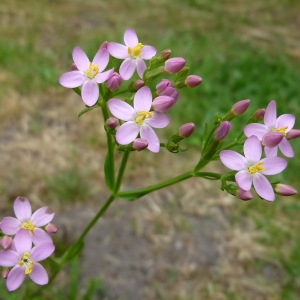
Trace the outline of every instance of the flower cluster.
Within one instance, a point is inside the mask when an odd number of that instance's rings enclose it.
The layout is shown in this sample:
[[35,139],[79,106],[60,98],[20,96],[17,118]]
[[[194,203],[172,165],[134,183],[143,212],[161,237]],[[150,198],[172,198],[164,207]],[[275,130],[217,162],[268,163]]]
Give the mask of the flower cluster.
[[[265,175],[273,175],[281,173],[287,167],[287,159],[278,156],[278,147],[284,156],[289,157],[294,157],[294,152],[288,140],[296,138],[300,136],[300,131],[293,128],[295,121],[295,116],[291,114],[284,114],[277,118],[276,105],[276,101],[272,100],[264,111],[264,124],[258,123],[252,123],[247,125],[244,129],[244,133],[247,138],[243,146],[244,156],[237,152],[232,150],[222,150],[219,157],[225,166],[237,172],[235,175],[235,179],[238,186],[237,196],[244,200],[248,200],[252,198],[251,190],[252,184],[258,195],[265,200],[272,201],[275,199],[275,192],[282,195],[292,195],[297,192],[294,188],[284,184],[271,184]],[[264,148],[264,155],[262,158]]]
[[[55,213],[47,213],[48,207],[43,207],[37,210],[33,214],[29,200],[25,198],[19,197],[14,200],[14,210],[16,217],[4,217],[0,224],[1,231],[4,235],[0,243],[3,250],[0,250],[0,266],[4,267],[2,276],[7,279],[7,287],[9,291],[16,290],[23,282],[27,274],[36,283],[40,285],[44,285],[48,283],[48,276],[46,270],[39,262],[47,258],[54,252],[55,248],[52,239],[49,234],[55,233],[57,230],[55,225],[51,223]],[[41,229],[44,225],[46,230]]]
[[[185,59],[180,57],[170,58],[171,50],[165,50],[158,54],[154,47],[140,42],[134,29],[130,28],[124,32],[124,44],[113,42],[104,42],[91,63],[88,57],[78,45],[73,51],[74,64],[71,71],[62,75],[59,80],[60,84],[68,88],[77,88],[82,86],[80,92],[82,99],[88,108],[98,104],[103,109],[108,108],[112,116],[105,119],[107,126],[115,137],[115,141],[120,145],[129,145],[132,149],[141,150],[146,148],[153,152],[157,153],[162,145],[153,128],[165,128],[170,123],[170,119],[166,114],[177,102],[179,95],[178,89],[185,87],[194,88],[202,82],[202,78],[196,75],[188,75],[188,69],[185,65]],[[155,83],[155,88],[152,92],[153,83],[158,77],[165,74],[170,77],[175,76],[173,80],[165,78]],[[126,99],[114,97],[123,93]],[[113,67],[108,70],[104,71],[108,65]],[[127,97],[128,92],[135,95]],[[136,70],[138,78],[134,78]],[[119,59],[123,60],[120,65]],[[128,83],[131,78],[132,82]]]

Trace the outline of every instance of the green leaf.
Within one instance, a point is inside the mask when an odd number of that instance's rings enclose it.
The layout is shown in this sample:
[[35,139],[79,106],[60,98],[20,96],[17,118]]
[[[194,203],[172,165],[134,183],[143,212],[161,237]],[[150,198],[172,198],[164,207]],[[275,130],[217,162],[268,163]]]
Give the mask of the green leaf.
[[95,106],[89,107],[87,106],[79,112],[77,116],[78,118],[78,119],[84,114],[96,108],[97,108],[101,107],[96,105]]

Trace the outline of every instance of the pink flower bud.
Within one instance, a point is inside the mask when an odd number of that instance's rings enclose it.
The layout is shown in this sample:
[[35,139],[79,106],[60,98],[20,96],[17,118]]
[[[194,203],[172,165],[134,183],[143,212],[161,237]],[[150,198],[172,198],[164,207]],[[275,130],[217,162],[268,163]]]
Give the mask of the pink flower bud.
[[12,241],[13,241],[11,237],[6,235],[1,239],[0,244],[4,250],[10,249],[12,245]]
[[5,279],[7,279],[8,275],[10,271],[9,268],[4,268],[2,272],[2,277]]
[[166,112],[171,109],[176,102],[175,99],[169,96],[157,96],[153,101],[152,106],[155,111],[160,112]]
[[192,135],[195,129],[195,124],[191,122],[189,123],[183,124],[179,129],[179,136],[181,136],[183,138],[187,138]]
[[170,49],[166,49],[162,51],[159,55],[159,56],[164,62],[165,60],[166,62],[167,58],[168,60],[171,54],[171,50]]
[[133,145],[134,149],[135,149],[139,151],[141,151],[147,148],[148,146],[148,141],[146,139],[140,138],[138,138],[133,141]]
[[164,92],[166,88],[171,87],[173,87],[172,81],[171,81],[167,79],[162,79],[156,86],[157,94],[160,95]]
[[58,230],[56,226],[52,223],[48,223],[45,228],[46,231],[50,234],[55,234],[57,231]]
[[252,193],[250,191],[246,191],[242,189],[239,188],[236,192],[236,196],[240,199],[246,201],[251,200],[253,197]]
[[300,137],[300,130],[298,129],[291,129],[288,133],[287,131],[286,137],[288,140],[292,140],[297,138]]
[[255,112],[254,117],[255,121],[258,121],[263,119],[265,114],[265,109],[259,109]]
[[119,124],[118,120],[116,118],[112,117],[108,118],[106,122],[107,126],[111,129],[115,129]]
[[230,122],[228,121],[223,121],[215,131],[214,136],[215,134],[215,140],[219,141],[220,142],[224,141],[225,139],[228,135],[230,131],[232,126]]
[[135,81],[133,85],[133,87],[137,90],[144,86],[145,84],[143,80],[139,79]]
[[186,86],[190,88],[193,88],[201,84],[202,82],[202,78],[200,76],[194,75],[190,75],[186,78],[185,82]]
[[109,91],[114,91],[120,88],[120,87],[122,83],[122,77],[116,72],[114,72],[108,79],[106,83],[107,87],[111,90]]
[[175,103],[178,99],[179,95],[179,91],[173,87],[169,86],[171,87],[167,87],[163,92],[161,95],[162,96],[169,96],[173,98],[174,98]]
[[175,74],[179,72],[185,65],[186,62],[185,59],[184,59],[180,57],[174,57],[176,58],[171,58],[166,61],[165,64],[165,68],[164,66],[165,71],[171,74]]
[[242,100],[235,103],[233,106],[231,110],[232,112],[235,116],[242,115],[248,108],[250,104],[250,100],[248,99],[244,100]]
[[104,41],[101,45],[99,49],[104,49],[102,48],[107,49],[107,47],[109,43],[108,41]]
[[282,133],[278,132],[270,132],[266,134],[265,134],[262,139],[262,145],[268,147],[268,148],[272,148],[278,146],[279,144],[282,140],[284,136]]
[[289,196],[297,194],[297,190],[291,186],[284,184],[276,184],[274,188],[275,193],[276,193],[283,196]]
[[71,71],[77,71],[78,69],[75,63],[74,62],[71,66]]

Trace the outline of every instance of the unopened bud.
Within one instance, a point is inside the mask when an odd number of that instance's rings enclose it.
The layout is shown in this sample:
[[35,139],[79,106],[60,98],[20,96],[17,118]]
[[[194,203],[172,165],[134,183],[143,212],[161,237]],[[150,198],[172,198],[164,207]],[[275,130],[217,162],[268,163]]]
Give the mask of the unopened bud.
[[78,69],[75,63],[74,62],[71,66],[71,71],[77,71]]
[[8,268],[4,268],[2,272],[2,277],[5,279],[7,279],[8,275],[10,271]]
[[152,106],[155,111],[160,112],[166,112],[171,109],[176,102],[175,99],[169,96],[157,96],[153,101]]
[[56,226],[52,223],[48,223],[45,228],[46,232],[48,232],[50,234],[55,234],[57,231],[58,230]]
[[236,192],[236,197],[237,197],[242,200],[245,201],[251,200],[253,197],[252,193],[250,192],[252,191],[247,191],[239,188]]
[[108,79],[106,82],[107,87],[111,90],[109,91],[114,91],[120,88],[120,87],[122,83],[122,77],[116,72],[114,72]]
[[144,81],[141,79],[137,79],[139,80],[136,80],[133,84],[134,89],[138,90],[139,89],[145,85]]
[[105,41],[101,44],[100,49],[104,49],[102,48],[107,49],[107,47],[109,43],[108,41]]
[[262,145],[266,147],[271,148],[278,146],[279,144],[282,140],[284,136],[282,133],[278,132],[270,132],[266,134],[265,134],[262,139]]
[[0,243],[1,247],[5,250],[10,249],[12,245],[12,241],[13,241],[11,237],[6,235],[1,239]]
[[116,118],[112,117],[108,118],[106,122],[107,126],[111,129],[115,129],[119,124],[118,120]]
[[297,194],[297,190],[291,186],[290,186],[286,184],[276,184],[274,188],[275,193],[276,193],[283,196],[289,196]]
[[214,136],[215,134],[215,140],[221,142],[225,140],[225,139],[228,135],[232,127],[231,123],[228,121],[223,121],[215,131]]
[[164,61],[166,61],[168,58],[169,60],[169,58],[171,54],[171,50],[170,49],[166,49],[164,50],[157,55]]
[[242,100],[235,103],[231,109],[232,112],[234,116],[242,115],[248,108],[250,104],[250,100],[248,99],[244,100]]
[[291,129],[288,133],[287,131],[286,137],[288,140],[292,140],[300,137],[300,130],[298,129]]
[[189,123],[183,124],[179,129],[179,136],[181,136],[183,138],[187,138],[192,135],[195,129],[195,124],[191,122]]
[[164,66],[165,71],[171,74],[175,74],[179,72],[185,65],[186,62],[184,58],[178,57],[174,57],[176,58],[171,58],[166,61],[165,64],[165,68]]
[[171,81],[167,79],[162,79],[156,86],[156,90],[158,95],[160,95],[164,92],[166,88],[171,87],[173,87],[172,81]]
[[133,141],[133,145],[134,149],[138,150],[139,151],[145,150],[148,146],[148,141],[145,139],[142,138],[138,138]]
[[193,88],[201,84],[202,82],[202,78],[200,76],[194,75],[190,75],[186,78],[185,82],[186,86],[190,88]]
[[265,109],[259,109],[255,112],[254,116],[254,120],[256,121],[259,121],[263,119],[265,114]]

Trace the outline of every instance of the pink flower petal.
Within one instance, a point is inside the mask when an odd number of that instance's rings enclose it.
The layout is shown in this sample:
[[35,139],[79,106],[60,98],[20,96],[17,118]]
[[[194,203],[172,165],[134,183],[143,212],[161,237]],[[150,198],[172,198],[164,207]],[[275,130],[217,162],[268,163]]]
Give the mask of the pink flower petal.
[[153,112],[153,118],[148,118],[146,122],[152,127],[157,128],[163,128],[167,126],[170,122],[170,117],[167,115],[163,113],[157,112]]
[[109,60],[109,53],[107,49],[106,48],[102,48],[100,49],[99,49],[94,58],[92,63],[99,66],[99,72],[101,72],[105,69],[108,64]]
[[136,62],[137,72],[140,78],[143,79],[143,75],[145,70],[146,70],[146,65],[143,59],[136,59]]
[[3,233],[9,235],[14,235],[16,234],[19,229],[20,231],[21,225],[21,221],[13,217],[4,217],[2,221],[0,226]]
[[122,63],[120,67],[119,72],[123,80],[129,80],[132,76],[136,68],[136,66],[135,61],[130,58],[126,58]]
[[121,125],[118,129],[116,135],[116,139],[119,144],[124,145],[130,144],[137,136],[139,132],[139,126],[134,121],[130,121]]
[[64,74],[59,78],[59,83],[63,86],[67,88],[73,88],[81,86],[86,80],[86,78],[85,74],[80,71],[72,71]]
[[124,121],[133,121],[136,115],[136,111],[135,110],[132,106],[127,103],[123,101],[118,99],[113,98],[108,101],[108,107],[112,114],[117,118]]
[[40,285],[44,285],[48,283],[48,275],[45,269],[41,264],[37,263],[35,263],[34,266],[32,273],[29,274],[29,276],[35,283]]
[[9,291],[13,291],[19,288],[23,282],[25,278],[25,268],[18,265],[15,265],[10,271],[8,275],[6,284],[7,288]]
[[256,191],[259,196],[264,199],[270,201],[274,201],[275,197],[275,194],[273,190],[272,186],[268,180],[265,176],[259,173],[256,173],[253,177],[253,184]]
[[137,35],[134,29],[133,28],[129,28],[125,31],[124,36],[124,41],[126,46],[132,48],[133,48],[139,43]]
[[73,50],[72,57],[73,55],[73,60],[78,70],[85,72],[89,67],[90,61],[89,59],[83,50],[78,46],[76,46]]
[[42,229],[40,228],[35,228],[34,233],[32,236],[32,240],[35,245],[36,245],[47,242],[48,243],[52,243],[52,239],[49,234]]
[[134,108],[137,112],[144,111],[150,111],[150,110],[152,103],[152,94],[150,88],[146,86],[144,86],[137,91],[134,97],[134,105],[133,103]]
[[251,189],[252,183],[252,176],[245,170],[241,170],[243,171],[239,171],[235,176],[236,181],[238,186],[242,189],[247,191]]
[[262,160],[261,160],[263,163],[263,167],[266,169],[260,173],[268,175],[274,175],[282,172],[287,166],[287,161],[284,159],[280,157],[271,157],[273,156],[265,158]]
[[98,83],[102,83],[104,82],[113,74],[114,70],[113,68],[111,69],[106,71],[98,74],[95,78],[96,82]]
[[25,229],[21,229],[16,233],[13,243],[14,241],[14,245],[17,252],[22,254],[31,250],[32,246],[32,237],[30,233]]
[[145,124],[140,128],[140,134],[141,138],[146,139],[148,142],[148,146],[147,148],[151,151],[155,153],[158,153],[160,150],[160,142],[154,130],[149,126]]
[[17,265],[20,260],[20,254],[15,251],[11,250],[1,250],[0,253],[0,266],[5,267],[11,267]]
[[279,143],[279,147],[282,153],[287,157],[294,157],[294,152],[292,147],[289,141],[284,137],[280,144]]
[[294,126],[295,122],[295,116],[291,114],[284,114],[280,116],[279,116],[276,122],[276,125],[275,125],[277,129],[286,127],[286,126],[288,127],[285,132],[289,132]]
[[267,126],[263,124],[257,123],[250,123],[252,124],[248,124],[244,129],[244,134],[248,137],[249,137],[253,135],[257,136],[260,139],[258,140],[262,140],[262,138],[265,134],[269,132],[269,130]]
[[107,47],[108,50],[111,55],[116,58],[120,59],[124,59],[128,57],[129,57],[128,50],[129,49],[125,46],[121,44],[113,42],[110,42]]
[[29,220],[32,214],[31,206],[29,200],[25,198],[21,197],[19,197],[15,199],[14,204],[14,211],[16,216],[21,222]]
[[91,80],[88,80],[83,84],[81,94],[82,94],[82,98],[86,105],[89,106],[93,106],[97,101],[99,97],[99,89],[98,85],[95,81]]
[[220,158],[223,164],[230,169],[239,171],[244,169],[248,167],[247,166],[248,162],[246,158],[239,153],[235,151],[231,150],[222,150],[220,153]]
[[262,146],[260,140],[255,136],[251,136],[245,141],[244,146],[244,153],[247,160],[251,163],[255,163],[259,161],[261,157],[262,153]]
[[265,111],[264,120],[265,125],[269,127],[274,127],[276,123],[277,114],[276,111],[276,101],[274,100],[272,100],[267,107]]
[[35,261],[41,261],[47,258],[54,252],[55,248],[54,244],[51,241],[50,243],[46,242],[35,246],[36,247],[32,248],[30,255],[31,259]]
[[267,157],[277,156],[278,152],[278,146],[271,148],[266,147],[264,148],[265,154]]
[[35,226],[40,227],[45,225],[52,221],[53,218],[55,214],[53,213],[49,214],[48,212],[47,214],[48,207],[43,207],[37,210],[32,214],[31,219],[32,222]]
[[156,55],[157,50],[153,46],[145,45],[142,49],[141,58],[146,60],[150,59],[154,56]]

